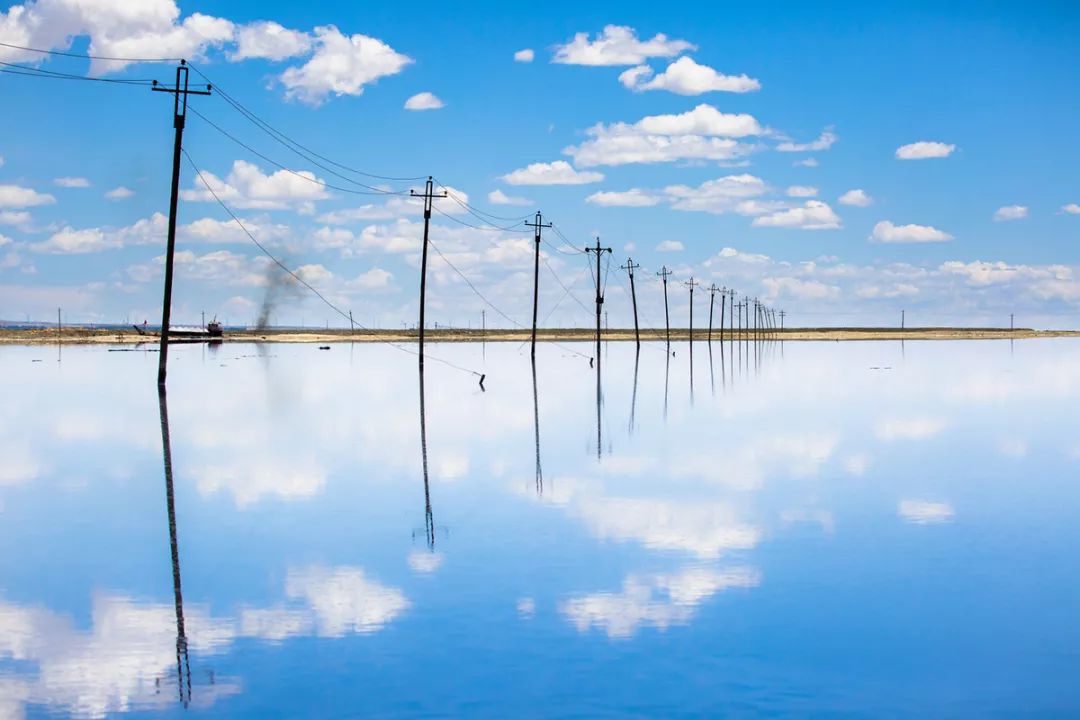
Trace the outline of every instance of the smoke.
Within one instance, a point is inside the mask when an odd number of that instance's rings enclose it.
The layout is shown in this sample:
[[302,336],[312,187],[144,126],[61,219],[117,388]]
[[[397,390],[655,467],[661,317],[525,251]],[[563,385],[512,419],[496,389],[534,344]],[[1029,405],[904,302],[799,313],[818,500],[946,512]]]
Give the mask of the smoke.
[[266,290],[256,324],[256,330],[263,330],[268,329],[272,315],[280,304],[286,303],[297,298],[299,294],[299,285],[293,277],[275,265],[268,265],[266,272]]

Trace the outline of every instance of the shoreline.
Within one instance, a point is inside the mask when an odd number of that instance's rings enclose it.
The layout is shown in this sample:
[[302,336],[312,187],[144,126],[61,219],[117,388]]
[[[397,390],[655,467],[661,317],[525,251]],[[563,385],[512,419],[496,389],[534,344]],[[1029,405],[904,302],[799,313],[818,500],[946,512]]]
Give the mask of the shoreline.
[[[1080,331],[991,328],[837,328],[791,328],[760,334],[756,339],[770,341],[980,340],[1025,339],[1080,337]],[[272,343],[371,343],[382,342],[415,343],[418,339],[416,330],[315,330],[270,328],[265,330],[227,330],[221,342]],[[0,329],[0,345],[86,344],[158,344],[158,336],[142,336],[132,329],[97,329],[78,327],[62,328]],[[425,334],[425,341],[435,343],[458,342],[529,342],[531,330],[491,330],[429,329]],[[595,342],[595,330],[577,329],[545,329],[537,331],[537,342]],[[634,329],[618,328],[601,331],[602,341],[634,342]],[[733,340],[754,341],[754,332],[721,332],[714,327],[711,338],[715,342]],[[641,341],[646,342],[664,342],[667,337],[666,330],[641,329]],[[686,342],[691,338],[688,328],[673,328],[669,336],[672,341]],[[694,342],[707,342],[707,329],[694,328],[693,335]],[[202,339],[174,338],[171,343],[207,342]]]

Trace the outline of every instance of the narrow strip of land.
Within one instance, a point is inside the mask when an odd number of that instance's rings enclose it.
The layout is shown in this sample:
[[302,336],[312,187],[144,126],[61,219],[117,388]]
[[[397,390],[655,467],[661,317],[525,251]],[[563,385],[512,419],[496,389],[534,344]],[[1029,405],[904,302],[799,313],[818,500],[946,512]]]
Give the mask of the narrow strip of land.
[[[806,341],[931,340],[972,340],[1080,337],[1080,331],[994,328],[964,328],[934,327],[912,328],[837,327],[833,328],[792,328],[761,333],[713,330],[712,340],[716,342],[722,339]],[[226,342],[291,342],[298,343],[387,342],[408,343],[417,341],[416,330],[321,330],[268,328],[263,330],[247,329],[227,329],[220,340]],[[0,344],[45,344],[61,342],[73,344],[118,344],[157,343],[157,335],[143,335],[131,329],[73,327],[60,328],[20,328],[0,329]],[[530,339],[530,330],[428,329],[426,339],[430,342],[524,342]],[[536,333],[540,342],[587,342],[595,339],[595,329],[541,329]],[[635,334],[632,328],[602,330],[601,336],[604,341],[634,341]],[[664,329],[646,329],[640,335],[643,341],[663,341],[668,337]],[[671,328],[671,341],[687,342],[691,335],[688,328]],[[694,341],[708,340],[707,329],[694,328]],[[189,338],[174,338],[171,342],[192,342]]]

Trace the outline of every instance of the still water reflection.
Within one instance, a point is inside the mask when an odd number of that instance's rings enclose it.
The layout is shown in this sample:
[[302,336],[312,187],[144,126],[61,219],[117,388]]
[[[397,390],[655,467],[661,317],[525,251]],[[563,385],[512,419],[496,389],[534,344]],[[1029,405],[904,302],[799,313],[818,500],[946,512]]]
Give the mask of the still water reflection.
[[518,345],[437,347],[435,353],[487,373],[486,393],[472,379],[433,362],[422,377],[407,356],[384,346],[175,347],[168,398],[155,392],[155,354],[66,347],[61,363],[48,347],[0,349],[0,715],[395,716],[965,715],[1080,714],[1080,579],[1080,447],[1075,408],[1080,395],[1080,342],[1054,340],[1017,343],[701,344],[605,345],[595,366],[559,348],[540,346],[535,365]]

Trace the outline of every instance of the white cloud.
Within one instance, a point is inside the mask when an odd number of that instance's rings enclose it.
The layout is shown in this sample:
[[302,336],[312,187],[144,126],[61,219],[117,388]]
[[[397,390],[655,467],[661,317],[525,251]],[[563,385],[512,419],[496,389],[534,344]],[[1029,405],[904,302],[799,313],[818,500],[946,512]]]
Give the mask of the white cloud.
[[625,191],[605,191],[594,193],[586,198],[586,202],[605,207],[640,207],[653,206],[661,202],[661,198],[651,194],[645,190],[635,188]]
[[315,52],[307,62],[298,67],[289,67],[279,77],[286,90],[286,97],[313,105],[323,104],[329,95],[362,95],[365,85],[371,84],[380,78],[397,74],[413,61],[407,56],[399,53],[381,40],[360,34],[345,36],[334,25],[315,27]]
[[47,240],[29,245],[30,249],[36,252],[50,254],[85,254],[135,245],[146,245],[164,242],[167,230],[167,219],[162,213],[156,213],[149,218],[142,219],[129,226],[114,230],[99,228],[75,229],[68,226],[50,236]]
[[31,221],[31,216],[29,212],[21,210],[0,210],[0,225],[23,226],[27,225]]
[[385,289],[389,287],[393,278],[393,274],[380,268],[375,267],[366,271],[347,283],[348,287],[365,291]]
[[237,48],[228,55],[228,59],[235,62],[247,59],[260,58],[277,61],[305,54],[310,51],[313,40],[309,34],[286,28],[274,21],[257,21],[240,27],[236,36]]
[[1074,203],[1068,203],[1061,208],[1061,211],[1068,214],[1080,214],[1080,204]]
[[839,287],[833,286],[814,280],[804,280],[792,277],[767,277],[762,279],[762,283],[766,291],[766,299],[771,300],[784,296],[798,299],[811,300],[834,299],[840,297],[841,291]]
[[760,216],[753,220],[752,225],[756,227],[778,227],[814,230],[837,229],[841,227],[841,220],[827,203],[815,200],[810,200],[800,207],[795,207]]
[[0,233],[0,248],[13,242],[10,238]]
[[941,433],[947,426],[946,422],[938,418],[926,417],[916,417],[914,418],[892,418],[879,421],[875,424],[875,435],[882,441],[904,440],[922,440],[931,438]]
[[786,141],[779,144],[776,149],[781,152],[794,152],[821,151],[829,149],[837,140],[838,136],[833,132],[825,129],[817,139],[808,143],[795,143],[790,141]]
[[288,572],[286,581],[286,593],[289,598],[302,599],[314,611],[317,633],[324,637],[340,637],[348,633],[366,634],[378,631],[409,608],[411,604],[400,589],[383,585],[366,577],[362,569],[349,567],[326,568],[315,566]]
[[895,152],[895,158],[905,160],[912,160],[947,157],[956,149],[955,145],[938,142],[926,141],[920,141],[899,147]]
[[1017,205],[1010,205],[998,208],[995,212],[993,218],[996,221],[1007,221],[1027,218],[1029,210],[1027,206]]
[[816,197],[818,194],[818,190],[816,187],[808,186],[800,186],[796,185],[787,187],[786,194],[791,197],[798,197],[802,198],[807,197]]
[[404,104],[404,109],[415,111],[419,111],[440,109],[445,106],[444,102],[439,98],[430,92],[422,92],[409,97]]
[[32,189],[10,184],[0,184],[0,208],[24,208],[56,203],[55,197],[45,193],[40,193]]
[[793,164],[794,167],[818,167],[819,161],[815,158],[811,157],[800,160],[794,161]]
[[619,77],[619,81],[626,87],[636,92],[655,90],[665,90],[682,95],[696,95],[716,91],[743,93],[759,90],[761,86],[759,81],[746,75],[730,76],[718,72],[713,68],[699,64],[688,56],[684,56],[669,65],[663,73],[650,78],[654,72],[648,65],[640,65],[625,71]]
[[436,571],[442,564],[444,557],[439,553],[427,551],[413,550],[407,557],[407,563],[412,570],[417,573],[430,574]]
[[91,184],[88,179],[81,177],[60,177],[55,179],[54,180],[54,184],[60,187],[67,188],[88,188]]
[[577,185],[598,182],[604,179],[604,175],[598,172],[575,170],[568,162],[559,160],[549,163],[533,163],[524,168],[518,169],[502,176],[502,180],[512,185]]
[[[296,171],[278,170],[269,175],[264,175],[255,164],[236,159],[226,181],[207,171],[202,170],[202,180],[198,177],[194,178],[195,189],[181,191],[181,197],[186,201],[196,201],[213,202],[215,194],[225,203],[238,208],[273,209],[283,209],[295,204],[309,202],[329,197],[321,180],[309,171]],[[213,195],[203,184],[203,180],[214,190]]]
[[496,205],[523,206],[528,206],[533,205],[533,201],[527,198],[507,195],[499,189],[489,192],[488,197],[489,202]]
[[515,52],[513,56],[515,62],[528,63],[533,62],[535,55],[534,50],[526,48]]
[[861,207],[867,207],[873,202],[871,197],[862,189],[854,189],[848,191],[841,196],[838,201],[840,204]]
[[880,221],[874,227],[869,239],[874,242],[885,243],[912,243],[945,242],[953,239],[952,235],[933,227],[913,224],[895,226],[891,221]]
[[764,211],[760,204],[748,202],[748,198],[753,198],[764,194],[768,189],[764,181],[754,175],[742,174],[727,176],[704,182],[696,188],[683,185],[667,186],[663,191],[672,203],[673,209],[721,214],[728,212],[737,212],[741,214],[756,214],[759,210]]
[[989,262],[976,260],[968,263],[957,261],[946,261],[938,268],[939,272],[965,277],[968,285],[980,287],[1019,280],[1039,280],[1068,281],[1072,279],[1072,270],[1066,266],[1056,265],[1037,267],[1026,265],[1011,265],[1001,261]]
[[107,191],[104,195],[107,199],[114,200],[126,199],[132,197],[135,193],[131,190],[123,186],[120,186]]
[[684,245],[680,241],[670,240],[664,240],[656,246],[655,250],[659,252],[680,252],[684,250]]
[[563,45],[556,46],[552,63],[597,66],[637,65],[652,57],[673,57],[685,51],[697,49],[691,43],[681,40],[669,40],[665,34],[658,34],[649,40],[640,40],[632,27],[609,25],[591,42],[587,32],[576,33],[571,41]]
[[598,124],[585,131],[590,138],[580,145],[566,148],[563,153],[571,155],[579,166],[614,165],[637,163],[669,162],[681,159],[707,159],[724,161],[736,159],[753,152],[757,147],[732,139],[764,134],[764,130],[753,116],[746,114],[726,114],[707,104],[701,104],[691,110],[680,114],[647,116],[635,123]]
[[903,500],[898,504],[897,513],[905,522],[916,524],[938,524],[950,522],[954,519],[955,513],[953,508],[949,503],[912,499]]

